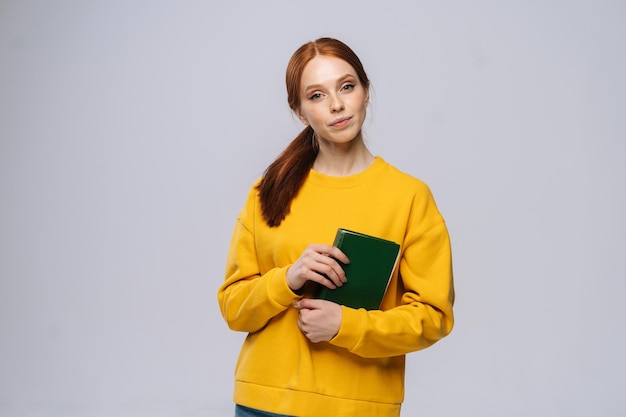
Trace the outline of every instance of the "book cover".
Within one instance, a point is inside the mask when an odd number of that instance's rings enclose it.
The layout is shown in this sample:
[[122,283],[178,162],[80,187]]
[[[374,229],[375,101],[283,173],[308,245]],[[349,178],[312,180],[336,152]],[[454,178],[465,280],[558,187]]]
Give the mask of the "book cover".
[[316,297],[335,302],[339,304],[354,308],[364,308],[368,310],[374,310],[379,309],[396,265],[399,259],[400,245],[395,242],[345,229],[340,228],[337,232],[333,245],[340,249],[351,261],[347,264],[340,263],[346,274],[347,281],[344,285],[333,290],[321,285]]

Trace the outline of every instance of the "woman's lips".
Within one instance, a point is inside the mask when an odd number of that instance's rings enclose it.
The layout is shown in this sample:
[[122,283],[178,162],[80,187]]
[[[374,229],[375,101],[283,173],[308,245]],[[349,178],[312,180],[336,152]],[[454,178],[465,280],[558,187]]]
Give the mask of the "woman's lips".
[[331,127],[336,128],[342,128],[346,126],[348,124],[351,119],[351,117],[343,117],[336,120],[331,123]]

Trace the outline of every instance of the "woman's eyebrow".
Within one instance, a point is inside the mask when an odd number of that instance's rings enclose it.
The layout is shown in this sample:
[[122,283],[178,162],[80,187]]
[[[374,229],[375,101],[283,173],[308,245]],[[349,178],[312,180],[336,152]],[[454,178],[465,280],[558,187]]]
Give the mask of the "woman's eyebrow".
[[346,80],[348,79],[355,78],[354,75],[350,74],[347,74],[342,77],[338,79],[337,84],[341,84],[342,83]]
[[[347,79],[355,78],[354,75],[350,74],[346,74],[337,79],[336,84],[338,85],[342,83]],[[306,86],[304,90],[304,91],[308,91],[318,89],[322,89],[324,85],[318,84],[311,84],[313,85]]]

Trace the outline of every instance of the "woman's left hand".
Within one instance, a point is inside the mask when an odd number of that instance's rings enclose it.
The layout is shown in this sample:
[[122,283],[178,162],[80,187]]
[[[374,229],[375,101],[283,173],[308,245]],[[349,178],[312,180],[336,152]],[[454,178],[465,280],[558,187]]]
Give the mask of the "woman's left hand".
[[342,309],[340,305],[330,301],[318,299],[309,299],[305,298],[294,303],[293,306],[299,310],[298,326],[302,332],[311,342],[316,343],[324,341],[329,341],[337,335],[342,321]]

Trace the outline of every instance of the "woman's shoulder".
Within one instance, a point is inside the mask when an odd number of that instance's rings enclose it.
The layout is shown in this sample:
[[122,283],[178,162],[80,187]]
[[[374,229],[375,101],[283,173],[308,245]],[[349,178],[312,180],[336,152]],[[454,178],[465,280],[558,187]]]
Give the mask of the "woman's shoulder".
[[430,193],[430,189],[427,183],[421,179],[405,171],[386,161],[382,158],[378,157],[385,165],[385,180],[402,187],[406,189],[412,189],[417,192]]
[[250,215],[255,212],[255,211],[259,205],[259,193],[258,188],[261,178],[257,178],[250,184],[245,199],[240,215],[241,216]]

